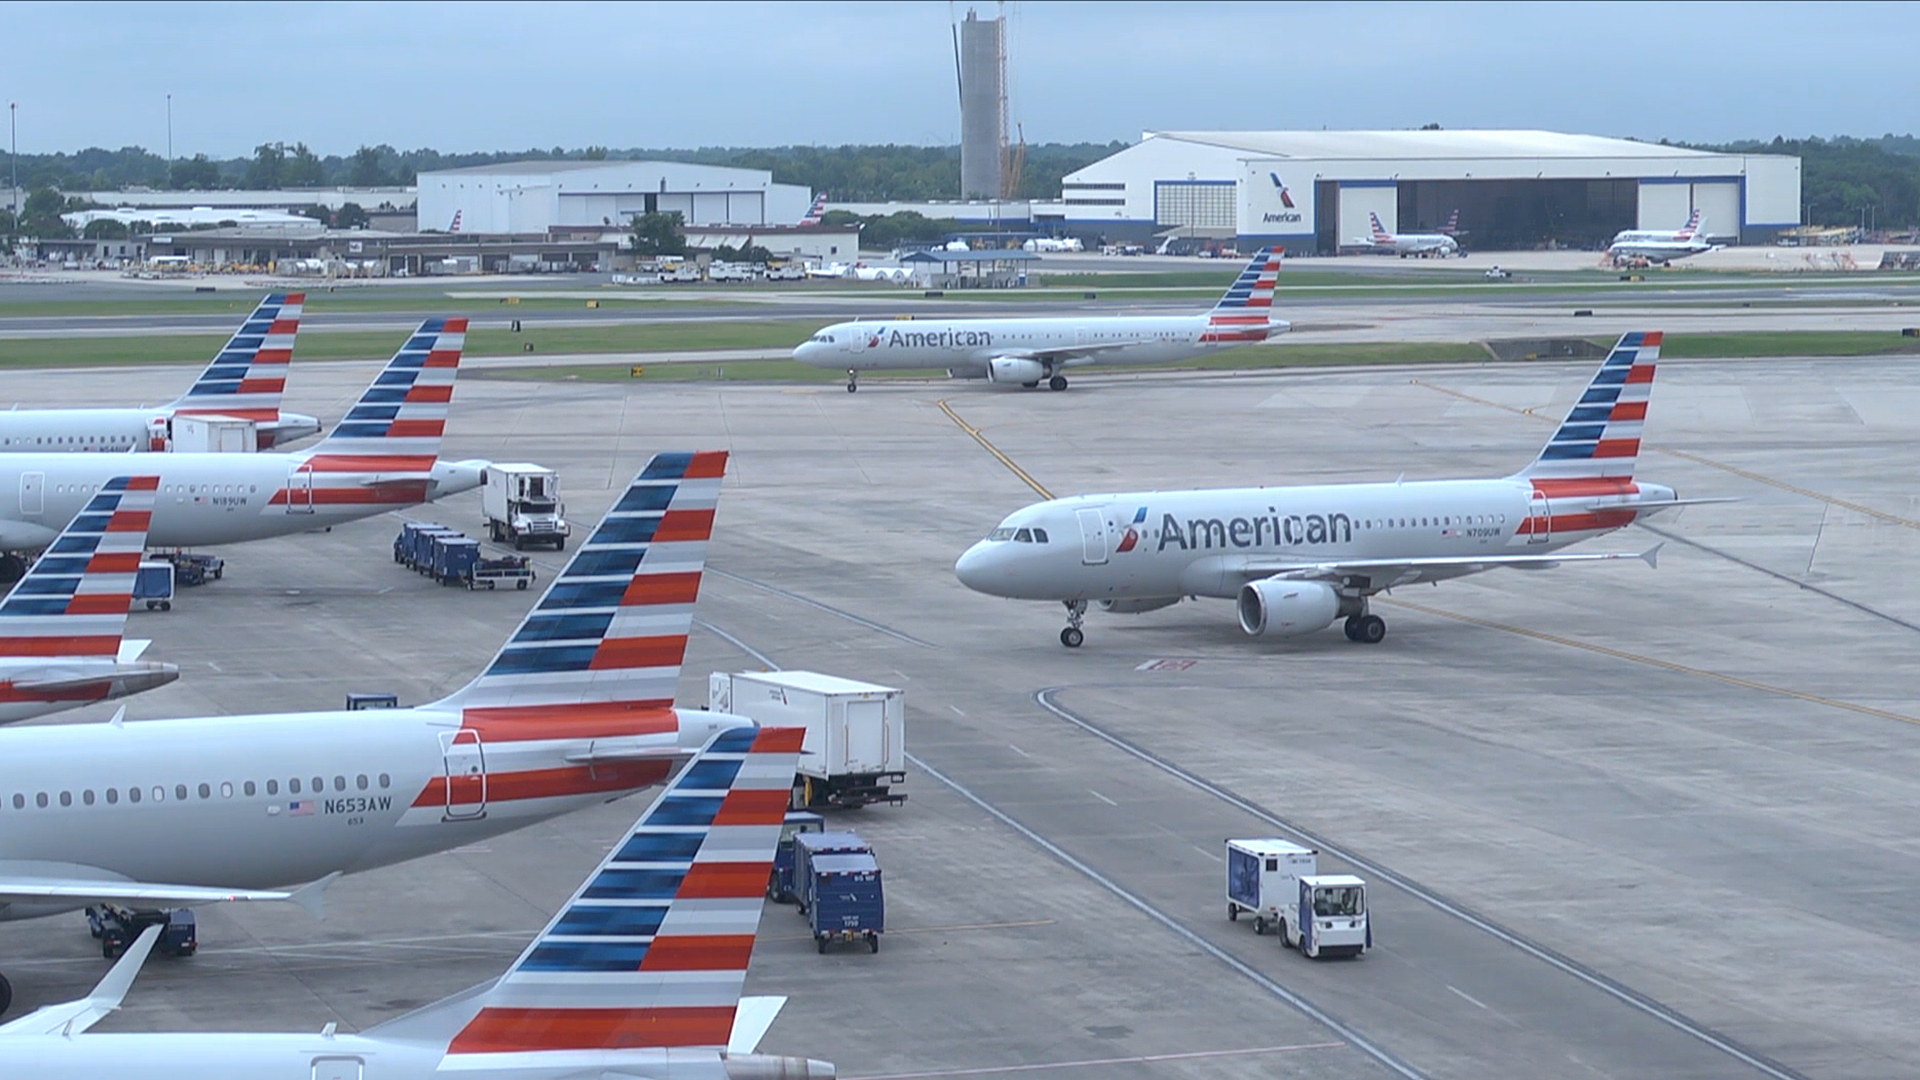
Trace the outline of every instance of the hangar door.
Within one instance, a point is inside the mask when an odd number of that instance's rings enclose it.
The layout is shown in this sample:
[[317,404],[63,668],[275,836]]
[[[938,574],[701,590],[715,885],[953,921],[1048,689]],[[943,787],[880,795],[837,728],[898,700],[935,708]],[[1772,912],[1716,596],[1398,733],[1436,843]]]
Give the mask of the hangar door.
[[1383,183],[1341,183],[1339,190],[1339,245],[1356,246],[1368,243],[1371,233],[1371,215],[1377,215],[1384,229],[1391,233],[1399,230],[1398,215],[1399,204],[1398,185],[1390,181]]
[[1639,183],[1639,205],[1638,228],[1667,231],[1681,228],[1695,208],[1701,212],[1707,235],[1717,237],[1738,237],[1741,227],[1740,184],[1737,179],[1654,182],[1643,180]]

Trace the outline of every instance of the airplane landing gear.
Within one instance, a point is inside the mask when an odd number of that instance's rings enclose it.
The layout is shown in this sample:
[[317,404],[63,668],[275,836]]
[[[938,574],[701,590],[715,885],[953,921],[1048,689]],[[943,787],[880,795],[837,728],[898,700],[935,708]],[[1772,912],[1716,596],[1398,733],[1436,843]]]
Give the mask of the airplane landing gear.
[[1051,377],[1048,381],[1048,386],[1051,391],[1064,391],[1068,385],[1068,381],[1064,376],[1056,374]]
[[1069,625],[1060,632],[1060,640],[1063,646],[1070,648],[1077,648],[1083,644],[1084,634],[1081,627],[1088,605],[1086,600],[1064,601],[1068,616]]
[[5,1012],[10,1008],[13,992],[10,983],[4,976],[0,976],[0,1016],[4,1016]]
[[1381,617],[1370,614],[1360,614],[1348,618],[1344,625],[1344,633],[1350,641],[1366,644],[1379,644],[1386,636],[1386,625]]
[[19,554],[0,554],[0,584],[10,584],[18,581],[24,577],[28,568],[26,560]]
[[850,368],[848,371],[847,392],[851,394],[857,392],[857,371]]

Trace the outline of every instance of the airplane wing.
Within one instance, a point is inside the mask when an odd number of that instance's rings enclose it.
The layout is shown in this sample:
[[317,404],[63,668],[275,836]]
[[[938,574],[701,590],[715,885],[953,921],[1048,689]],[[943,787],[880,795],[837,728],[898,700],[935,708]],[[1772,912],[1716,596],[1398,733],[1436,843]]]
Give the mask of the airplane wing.
[[72,1036],[84,1032],[118,1009],[161,933],[161,926],[149,925],[129,946],[121,958],[87,997],[41,1008],[32,1013],[0,1025],[0,1036]]
[[1103,353],[1151,343],[1146,339],[1081,344],[1041,349],[1021,349],[1003,350],[996,352],[995,356],[1014,359],[1061,360],[1096,356]]
[[1637,559],[1657,567],[1657,553],[1664,544],[1657,544],[1642,553],[1623,552],[1531,555],[1517,554],[1493,554],[1477,556],[1357,560],[1321,563],[1282,563],[1269,560],[1250,560],[1228,573],[1235,573],[1247,582],[1266,579],[1341,582],[1351,578],[1366,578],[1369,583],[1364,591],[1370,594],[1403,585],[1448,580],[1503,567],[1527,570],[1551,569],[1566,563],[1615,561]]

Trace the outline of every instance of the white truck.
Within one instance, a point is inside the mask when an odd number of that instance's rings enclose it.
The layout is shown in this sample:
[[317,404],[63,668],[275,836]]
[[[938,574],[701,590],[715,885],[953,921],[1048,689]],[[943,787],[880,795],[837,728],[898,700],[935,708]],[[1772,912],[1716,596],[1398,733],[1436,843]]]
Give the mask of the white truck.
[[512,543],[516,550],[522,550],[530,544],[551,544],[555,550],[563,550],[570,532],[559,497],[558,478],[552,470],[529,463],[488,464],[483,471],[482,489],[482,508],[491,539],[496,543]]
[[714,711],[746,716],[766,726],[797,726],[806,728],[792,803],[795,808],[853,807],[882,802],[898,805],[906,796],[890,789],[905,780],[904,690],[811,672],[711,673],[709,707]]
[[1242,912],[1253,913],[1256,935],[1277,927],[1285,947],[1298,947],[1306,957],[1356,956],[1373,945],[1365,882],[1354,875],[1322,875],[1317,873],[1317,851],[1283,839],[1230,839],[1226,841],[1226,887],[1229,920],[1237,920]]

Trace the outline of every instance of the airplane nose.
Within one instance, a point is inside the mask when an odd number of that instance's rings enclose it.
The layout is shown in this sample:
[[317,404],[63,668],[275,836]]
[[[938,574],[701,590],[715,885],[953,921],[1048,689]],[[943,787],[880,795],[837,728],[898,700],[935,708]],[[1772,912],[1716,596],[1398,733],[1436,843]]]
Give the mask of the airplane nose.
[[958,558],[954,567],[956,577],[963,585],[975,591],[986,592],[991,591],[986,587],[987,577],[987,565],[990,559],[986,543],[982,541],[973,545]]
[[797,361],[804,363],[811,363],[818,344],[810,341],[799,344],[793,351],[792,358]]

